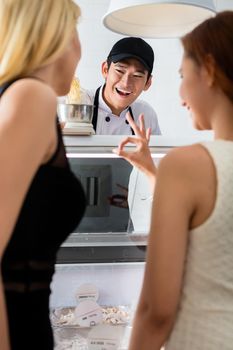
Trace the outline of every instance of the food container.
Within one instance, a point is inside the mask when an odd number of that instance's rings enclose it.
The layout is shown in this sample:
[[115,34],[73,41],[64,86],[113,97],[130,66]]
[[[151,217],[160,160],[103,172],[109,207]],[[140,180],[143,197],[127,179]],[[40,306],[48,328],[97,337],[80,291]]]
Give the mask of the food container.
[[58,103],[57,110],[58,116],[60,123],[89,123],[91,124],[93,115],[94,106],[90,104],[74,104]]

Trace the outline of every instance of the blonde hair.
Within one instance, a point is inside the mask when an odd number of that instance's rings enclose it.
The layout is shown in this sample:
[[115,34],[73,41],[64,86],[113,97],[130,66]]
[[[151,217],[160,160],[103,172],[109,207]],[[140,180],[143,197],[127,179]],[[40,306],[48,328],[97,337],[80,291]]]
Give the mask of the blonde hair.
[[1,25],[0,36],[0,85],[17,77],[28,75],[35,70],[52,62],[61,55],[68,43],[76,27],[77,21],[81,13],[79,6],[75,4],[72,0],[0,0],[0,21]]

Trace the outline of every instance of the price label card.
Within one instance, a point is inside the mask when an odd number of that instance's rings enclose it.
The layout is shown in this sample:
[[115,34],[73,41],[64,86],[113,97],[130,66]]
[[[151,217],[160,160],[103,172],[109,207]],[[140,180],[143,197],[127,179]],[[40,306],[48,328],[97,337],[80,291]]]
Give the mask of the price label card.
[[89,283],[84,283],[86,284],[82,284],[78,289],[76,293],[76,299],[78,303],[84,300],[90,300],[97,301],[99,296],[99,292],[97,287],[93,284]]
[[119,326],[115,326],[100,324],[92,329],[89,333],[88,336],[88,350],[116,350],[118,349],[124,333],[124,331],[123,327]]
[[87,300],[80,302],[76,308],[75,309],[74,314],[78,324],[82,327],[87,327],[94,326],[102,321],[102,310],[100,306],[95,302],[91,300]]

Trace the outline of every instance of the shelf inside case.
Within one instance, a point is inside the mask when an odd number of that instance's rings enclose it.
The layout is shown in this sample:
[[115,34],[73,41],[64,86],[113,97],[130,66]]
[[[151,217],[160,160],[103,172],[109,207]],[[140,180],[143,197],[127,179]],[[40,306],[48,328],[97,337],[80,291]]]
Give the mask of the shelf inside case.
[[87,234],[73,233],[62,245],[59,250],[57,256],[57,264],[71,264],[76,263],[80,264],[87,263],[109,263],[122,262],[126,263],[131,262],[144,262],[147,242],[147,236],[143,234],[123,234],[119,233],[101,234]]

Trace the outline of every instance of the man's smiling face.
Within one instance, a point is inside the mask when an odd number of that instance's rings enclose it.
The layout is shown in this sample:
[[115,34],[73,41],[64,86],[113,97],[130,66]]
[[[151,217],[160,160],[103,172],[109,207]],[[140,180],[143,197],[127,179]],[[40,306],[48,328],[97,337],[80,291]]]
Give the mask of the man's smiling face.
[[112,62],[109,68],[107,62],[104,62],[102,66],[102,73],[106,83],[105,88],[103,94],[103,98],[106,103],[111,109],[114,114],[118,115],[126,108],[136,100],[141,93],[149,88],[151,84],[151,77],[148,78],[148,72],[144,66],[137,60],[133,58],[129,58],[115,63]]

